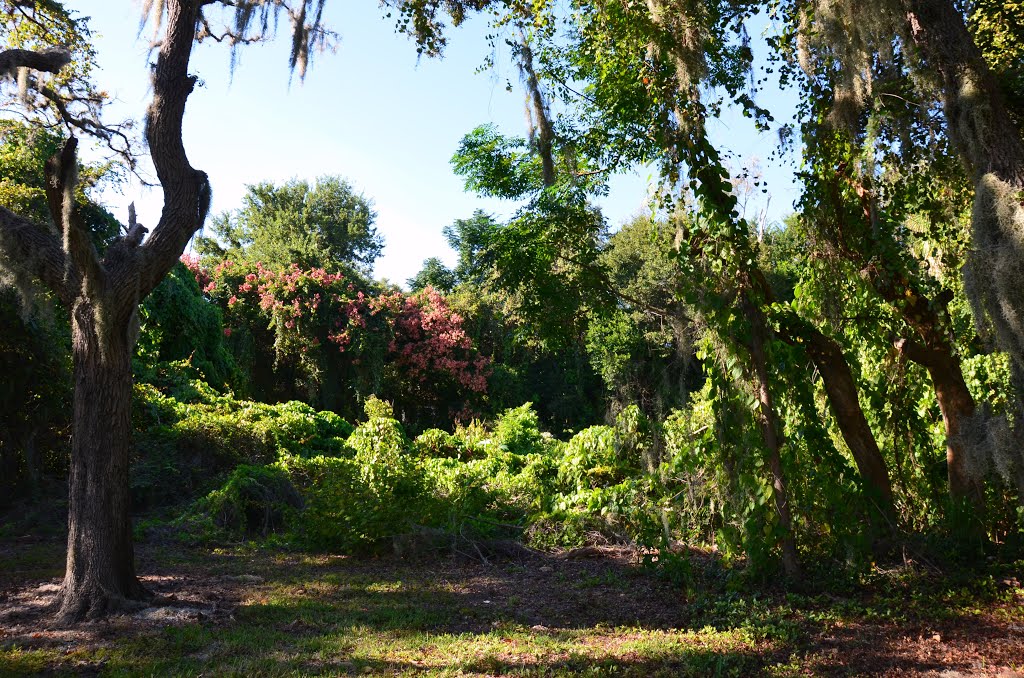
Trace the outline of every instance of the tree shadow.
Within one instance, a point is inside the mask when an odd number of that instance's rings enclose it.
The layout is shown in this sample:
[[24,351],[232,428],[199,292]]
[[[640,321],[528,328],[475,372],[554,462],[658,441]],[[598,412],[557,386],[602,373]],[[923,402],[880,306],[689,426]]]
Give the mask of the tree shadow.
[[[584,673],[626,675],[752,675],[789,670],[817,675],[958,672],[972,673],[997,667],[1018,667],[1024,654],[1024,634],[992,614],[950,614],[937,621],[868,619],[858,606],[823,597],[787,599],[784,595],[713,594],[699,601],[618,553],[588,559],[538,555],[486,562],[450,557],[409,560],[310,555],[263,550],[183,551],[179,546],[143,544],[139,550],[145,584],[158,595],[157,604],[140,613],[66,630],[49,629],[44,614],[17,608],[17,596],[40,590],[38,577],[28,586],[0,585],[0,673],[106,671],[148,675],[202,673],[249,675],[297,673],[308,674],[462,672],[491,675],[555,675]],[[41,554],[25,562],[40,564]]]

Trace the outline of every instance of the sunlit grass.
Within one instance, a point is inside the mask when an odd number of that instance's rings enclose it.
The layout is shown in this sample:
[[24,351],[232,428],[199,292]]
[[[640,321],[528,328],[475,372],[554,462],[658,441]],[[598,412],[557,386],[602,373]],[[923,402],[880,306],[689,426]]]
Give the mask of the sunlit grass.
[[[456,566],[427,562],[379,561],[239,549],[214,552],[164,551],[155,546],[148,555],[175,572],[187,574],[180,591],[187,595],[189,578],[232,586],[231,616],[167,625],[120,623],[117,632],[104,633],[102,625],[88,626],[88,642],[37,642],[29,636],[16,641],[0,636],[0,675],[208,676],[359,675],[686,676],[813,675],[841,668],[846,657],[830,644],[836,637],[857,639],[863,629],[921,628],[932,620],[962,620],[977,615],[1015,625],[1024,622],[1024,590],[993,579],[976,578],[969,586],[898,582],[864,596],[708,591],[691,598],[675,624],[611,624],[585,612],[540,625],[525,621],[524,609],[545,609],[539,595],[584,606],[603,596],[635,595],[638,577],[650,577],[618,564],[549,574],[551,588],[516,586],[521,578],[540,571],[538,565]],[[14,554],[20,568],[42,565],[45,549]]]

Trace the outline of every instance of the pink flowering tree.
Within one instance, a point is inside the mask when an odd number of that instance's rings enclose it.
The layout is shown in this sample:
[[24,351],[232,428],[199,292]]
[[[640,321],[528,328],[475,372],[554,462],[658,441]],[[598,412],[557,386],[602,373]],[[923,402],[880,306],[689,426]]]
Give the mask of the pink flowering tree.
[[464,329],[462,317],[453,311],[443,295],[428,285],[424,290],[403,298],[394,318],[392,338],[388,346],[388,375],[396,396],[396,406],[401,408],[413,419],[440,422],[469,419],[477,413],[487,389],[490,372],[490,359],[480,354]]
[[205,296],[224,311],[226,341],[250,376],[253,396],[278,400],[295,398],[354,418],[361,409],[361,401],[373,393],[394,403],[396,412],[414,426],[443,425],[478,412],[485,397],[490,370],[489,359],[480,355],[462,327],[462,318],[453,312],[442,295],[430,288],[410,296],[397,291],[371,291],[364,281],[316,268],[302,271],[296,264],[286,269],[269,268],[260,263],[225,260],[208,269],[193,257],[182,260],[193,273]]

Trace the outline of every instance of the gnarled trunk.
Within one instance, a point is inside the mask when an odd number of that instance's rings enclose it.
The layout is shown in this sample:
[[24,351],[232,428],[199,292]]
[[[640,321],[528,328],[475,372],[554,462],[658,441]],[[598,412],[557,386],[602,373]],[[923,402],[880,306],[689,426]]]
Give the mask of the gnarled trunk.
[[68,546],[65,577],[59,593],[58,621],[69,623],[85,618],[97,618],[118,610],[133,607],[133,603],[147,598],[148,594],[136,576],[131,533],[128,478],[131,429],[132,368],[128,322],[109,317],[116,314],[100,313],[104,323],[97,323],[95,305],[82,297],[73,310],[74,408],[69,494]]

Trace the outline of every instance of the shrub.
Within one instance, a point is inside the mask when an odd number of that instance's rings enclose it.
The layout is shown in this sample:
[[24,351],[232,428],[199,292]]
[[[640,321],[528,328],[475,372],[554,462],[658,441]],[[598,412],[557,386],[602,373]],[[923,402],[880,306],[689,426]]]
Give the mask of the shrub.
[[526,403],[520,407],[507,409],[497,420],[494,427],[494,440],[502,449],[517,455],[524,455],[540,450],[543,440],[539,427],[538,416],[532,407],[532,403]]
[[294,528],[296,538],[303,545],[312,549],[345,552],[365,551],[379,546],[384,539],[408,532],[425,512],[422,471],[410,463],[387,469],[373,469],[355,460],[323,457],[306,459],[294,458],[287,460],[286,466],[305,503],[305,507]]
[[464,456],[465,449],[460,440],[453,435],[439,429],[428,429],[419,435],[413,442],[413,449],[420,457],[432,457],[460,458]]
[[302,500],[290,479],[287,467],[282,464],[264,466],[241,465],[231,474],[223,487],[212,492],[198,502],[196,508],[198,513],[207,515],[217,527],[232,535],[245,536],[266,536],[275,531],[283,529],[302,506]]
[[577,492],[607,484],[615,475],[616,460],[615,429],[607,426],[594,426],[577,433],[566,445],[558,465],[558,481],[570,492]]
[[150,373],[157,384],[135,384],[133,422],[137,431],[130,486],[136,506],[149,507],[175,503],[210,490],[239,464],[266,465],[284,455],[315,456],[351,456],[355,453],[344,442],[354,429],[344,419],[330,412],[317,412],[303,403],[295,402],[273,405],[238,399],[217,392],[195,377],[195,369],[185,364],[166,364]]

